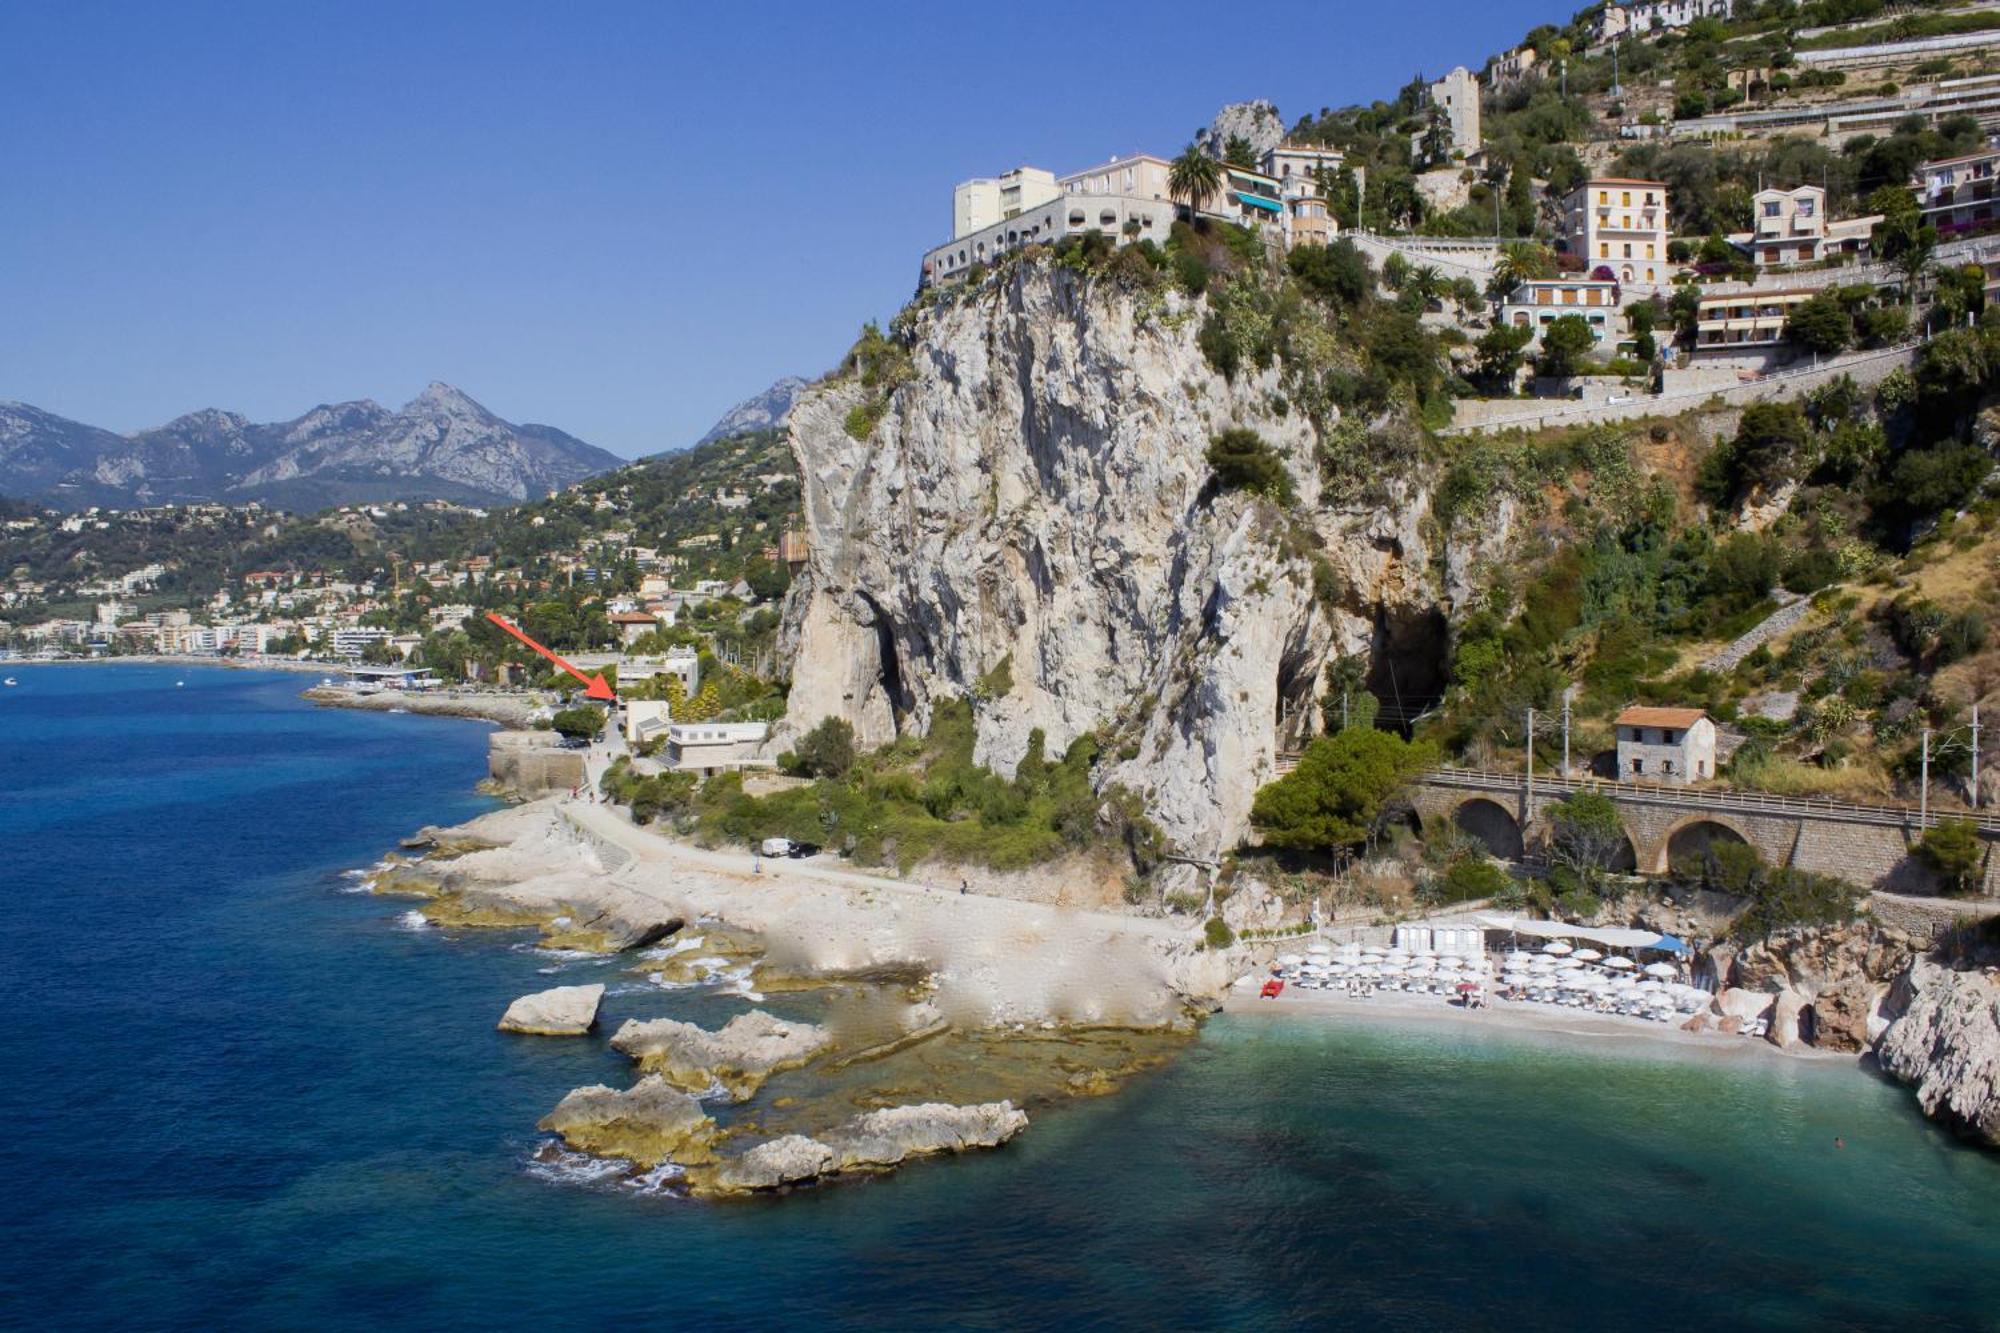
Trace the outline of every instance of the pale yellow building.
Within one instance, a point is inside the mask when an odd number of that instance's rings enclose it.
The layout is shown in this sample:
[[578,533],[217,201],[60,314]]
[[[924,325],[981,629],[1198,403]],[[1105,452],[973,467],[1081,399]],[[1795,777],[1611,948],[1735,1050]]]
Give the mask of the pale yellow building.
[[1663,182],[1600,177],[1583,183],[1565,200],[1565,239],[1570,253],[1584,260],[1587,274],[1606,267],[1615,279],[1624,284],[1666,282],[1670,272],[1667,262],[1668,212],[1666,187]]
[[1115,157],[1104,163],[1062,177],[1056,182],[1063,194],[1093,196],[1118,195],[1141,199],[1165,199],[1169,197],[1168,177],[1172,166],[1167,160],[1147,153],[1120,158]]
[[1042,168],[1022,166],[994,178],[977,178],[955,186],[953,198],[954,223],[953,238],[957,239],[991,226],[1057,198],[1062,191],[1052,173]]

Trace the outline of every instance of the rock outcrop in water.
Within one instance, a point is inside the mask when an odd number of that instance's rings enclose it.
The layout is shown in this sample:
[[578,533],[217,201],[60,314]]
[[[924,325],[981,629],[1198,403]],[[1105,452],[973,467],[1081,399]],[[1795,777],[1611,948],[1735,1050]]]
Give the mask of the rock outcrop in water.
[[[1330,657],[1398,651],[1403,695],[1422,695],[1442,666],[1442,623],[1423,534],[1429,496],[1408,477],[1384,476],[1378,504],[1322,507],[1317,430],[1306,412],[1287,408],[1283,367],[1242,367],[1233,382],[1216,373],[1196,343],[1203,307],[1175,292],[1143,297],[1048,262],[1013,265],[978,292],[911,315],[910,377],[882,401],[853,374],[819,384],[794,405],[789,437],[802,474],[810,558],[788,601],[784,643],[791,664],[790,735],[835,715],[851,722],[864,746],[928,728],[935,705],[954,696],[974,701],[979,760],[1010,774],[1039,728],[1051,755],[1100,728],[1118,740],[1097,778],[1136,791],[1177,848],[1209,856],[1239,841],[1255,787],[1274,776],[1281,718],[1310,727]],[[1212,439],[1230,427],[1252,428],[1281,456],[1300,499],[1289,511],[1243,492],[1216,492],[1206,454]]]
[[520,997],[511,1003],[498,1024],[500,1030],[533,1035],[584,1035],[595,1025],[599,1005],[606,988],[602,983],[554,988]]
[[772,1074],[803,1065],[830,1044],[832,1034],[817,1025],[782,1020],[760,1010],[736,1016],[716,1032],[673,1019],[628,1020],[611,1039],[611,1046],[632,1058],[642,1069],[689,1093],[704,1093],[718,1085],[735,1101],[747,1100]]
[[684,1165],[711,1160],[718,1126],[692,1097],[653,1074],[626,1091],[600,1084],[572,1089],[539,1124],[540,1129],[560,1135],[568,1147],[600,1156],[622,1158],[650,1168],[669,1161]]
[[790,1135],[769,1141],[723,1162],[701,1185],[712,1193],[749,1193],[839,1174],[890,1170],[915,1157],[997,1147],[1027,1128],[1027,1116],[1009,1101],[961,1107],[938,1103],[887,1108],[861,1115],[819,1138]]
[[1877,1042],[1876,1055],[1884,1070],[1913,1087],[1925,1113],[1964,1135],[2000,1148],[2000,983],[1978,971],[1955,971],[1927,958],[1918,958],[1898,987],[1906,1007]]

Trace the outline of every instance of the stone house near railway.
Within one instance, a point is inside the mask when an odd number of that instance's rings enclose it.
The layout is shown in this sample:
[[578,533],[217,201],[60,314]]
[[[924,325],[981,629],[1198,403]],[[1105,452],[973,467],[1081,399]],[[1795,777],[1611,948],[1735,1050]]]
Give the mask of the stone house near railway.
[[1622,779],[1684,784],[1715,777],[1717,727],[1704,709],[1634,706],[1622,711],[1616,719],[1617,777]]

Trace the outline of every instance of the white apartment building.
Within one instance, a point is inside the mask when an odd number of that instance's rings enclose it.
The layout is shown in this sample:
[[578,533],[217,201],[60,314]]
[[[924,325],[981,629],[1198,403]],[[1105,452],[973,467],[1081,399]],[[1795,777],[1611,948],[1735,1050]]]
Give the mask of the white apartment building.
[[1534,330],[1533,345],[1539,345],[1543,331],[1561,317],[1573,315],[1583,318],[1600,346],[1623,335],[1624,323],[1619,304],[1619,285],[1613,281],[1572,278],[1523,281],[1499,305],[1499,320],[1505,325]]
[[1785,327],[1792,309],[1817,295],[1820,289],[1770,289],[1703,296],[1697,311],[1696,353],[1724,350],[1767,350],[1783,342]]
[[1143,155],[1110,162],[1062,179],[1060,193],[1042,203],[977,230],[953,236],[952,240],[929,251],[921,263],[920,286],[959,279],[973,268],[990,263],[1022,246],[1055,243],[1068,236],[1094,232],[1120,244],[1145,237],[1164,245],[1175,221],[1175,206],[1167,197],[1165,160]]
[[1827,215],[1825,190],[1820,186],[1803,185],[1790,190],[1767,188],[1753,197],[1754,230],[1729,236],[1730,243],[1747,254],[1759,268],[1816,262],[1833,256],[1858,254],[1867,250],[1874,225],[1882,220],[1881,215],[1835,220]]
[[1936,227],[1941,238],[1955,233],[1988,229],[1995,221],[1995,178],[2000,172],[2000,146],[1991,146],[1978,153],[1924,163],[1918,170],[1915,188],[1923,219]]
[[993,178],[977,178],[957,185],[953,195],[954,240],[1002,222],[1057,197],[1062,192],[1050,171],[1025,165]]
[[1664,182],[1599,177],[1585,182],[1566,198],[1564,237],[1569,253],[1582,259],[1591,273],[1604,266],[1622,284],[1659,284],[1667,279],[1668,203]]
[[330,646],[335,656],[359,660],[370,644],[387,641],[392,637],[389,630],[378,628],[347,627],[334,630],[330,636]]
[[1281,195],[1288,199],[1301,196],[1319,194],[1318,177],[1321,171],[1332,177],[1343,168],[1345,161],[1344,153],[1338,149],[1318,146],[1281,143],[1266,152],[1261,163],[1263,173],[1278,182]]
[[1634,3],[1611,3],[1606,6],[1593,25],[1593,40],[1602,41],[1630,34],[1637,35],[1685,27],[1698,19],[1710,17],[1726,20],[1732,16],[1735,0],[1638,0]]
[[773,761],[760,757],[759,752],[769,735],[769,724],[762,722],[740,723],[699,722],[670,724],[667,729],[666,765],[677,771],[697,771],[708,777],[720,772],[752,767],[772,767]]

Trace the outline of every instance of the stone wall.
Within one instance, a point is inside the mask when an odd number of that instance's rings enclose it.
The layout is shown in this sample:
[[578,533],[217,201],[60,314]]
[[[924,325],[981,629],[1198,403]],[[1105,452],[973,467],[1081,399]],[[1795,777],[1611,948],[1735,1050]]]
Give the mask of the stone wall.
[[496,784],[507,790],[529,798],[557,791],[566,791],[580,784],[585,777],[584,752],[561,747],[552,731],[501,731],[493,734],[489,742],[489,775]]

